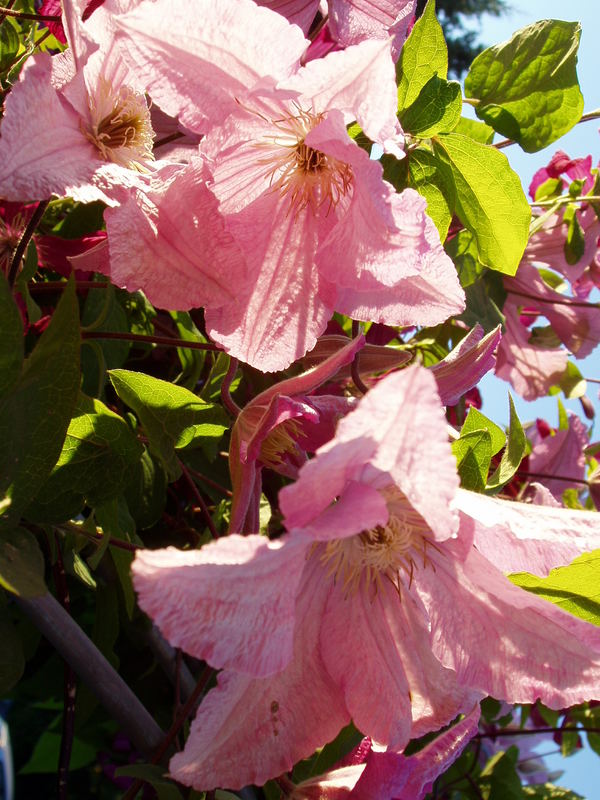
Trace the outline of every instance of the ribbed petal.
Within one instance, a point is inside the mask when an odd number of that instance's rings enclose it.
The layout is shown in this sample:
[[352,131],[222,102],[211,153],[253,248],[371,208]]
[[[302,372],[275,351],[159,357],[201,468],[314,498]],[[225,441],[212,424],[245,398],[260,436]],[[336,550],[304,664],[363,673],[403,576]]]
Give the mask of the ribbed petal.
[[457,494],[455,503],[461,514],[461,529],[471,529],[475,547],[501,571],[507,573],[527,571],[544,577],[554,567],[566,565],[583,552],[600,548],[600,518],[598,513],[567,509],[555,506],[515,502],[488,497],[461,489]]
[[201,159],[195,159],[183,168],[168,164],[155,174],[145,189],[121,194],[121,207],[105,213],[110,253],[110,275],[114,283],[131,291],[141,288],[153,304],[160,307],[186,309],[198,306],[220,306],[234,299],[246,282],[246,264],[239,246],[227,230],[216,199],[206,185],[209,176]]
[[230,535],[199,550],[183,552],[171,547],[163,550],[143,550],[138,552],[132,568],[134,584],[140,605],[172,644],[218,668],[227,668],[255,676],[266,676],[280,671],[291,661],[295,620],[296,592],[305,563],[306,546],[299,542],[272,542],[259,535],[246,536]]
[[221,123],[236,107],[236,98],[242,99],[255,84],[265,76],[283,78],[296,68],[307,44],[299,28],[291,25],[280,15],[266,8],[259,8],[250,0],[148,0],[116,20],[122,56],[147,87],[152,98],[165,112],[178,117],[191,131],[205,134],[213,125]]
[[363,585],[355,594],[339,585],[331,592],[321,634],[323,657],[328,671],[344,690],[347,706],[355,724],[365,735],[397,749],[402,749],[411,738],[445,725],[461,710],[467,691],[457,685],[454,673],[443,668],[431,653],[427,620],[419,601],[415,601],[409,592],[402,592],[402,598],[388,580],[383,579],[377,593]]
[[298,595],[297,620],[293,659],[284,671],[270,678],[253,679],[231,672],[221,673],[218,687],[212,690],[202,704],[193,724],[184,750],[170,761],[170,773],[183,784],[206,790],[220,786],[236,789],[249,784],[263,785],[267,780],[291,769],[296,762],[312,754],[314,750],[334,738],[350,720],[340,690],[330,678],[323,664],[319,644],[319,630],[328,589],[324,586],[318,564],[312,568],[309,560],[305,572],[305,580]]
[[456,671],[459,682],[511,703],[532,703],[539,699],[550,708],[559,709],[597,697],[600,678],[600,629],[571,615],[560,608],[514,585],[473,547],[463,564],[454,554],[454,542],[445,542],[442,555],[433,554],[436,570],[423,570],[415,586],[428,610],[432,628],[432,644],[434,653],[443,664]]
[[430,368],[436,379],[441,401],[445,405],[455,405],[462,395],[478,383],[485,374],[494,368],[496,361],[495,352],[501,339],[500,325],[484,337],[482,327],[478,323],[446,357]]

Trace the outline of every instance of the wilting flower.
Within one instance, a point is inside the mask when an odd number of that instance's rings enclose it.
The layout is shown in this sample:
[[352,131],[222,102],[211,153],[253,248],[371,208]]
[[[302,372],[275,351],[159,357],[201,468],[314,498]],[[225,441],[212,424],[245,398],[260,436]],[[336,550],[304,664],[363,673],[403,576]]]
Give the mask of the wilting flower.
[[434,780],[454,762],[468,743],[477,732],[480,709],[477,703],[471,712],[462,720],[440,735],[433,741],[411,756],[390,750],[375,749],[370,739],[364,739],[346,759],[327,773],[300,783],[290,796],[290,800],[376,800],[422,800],[431,789]]
[[313,452],[334,435],[336,421],[351,408],[354,398],[339,396],[307,396],[339,371],[341,367],[351,362],[364,343],[363,336],[346,341],[345,345],[309,371],[271,386],[248,403],[240,413],[233,427],[229,451],[229,460],[233,491],[230,532],[253,531],[257,529],[262,467],[268,467],[290,477],[296,477],[299,469],[307,460],[306,451]]
[[148,106],[142,88],[112,51],[110,38],[106,35],[99,45],[80,22],[81,3],[65,0],[63,20],[70,46],[67,51],[54,57],[41,53],[27,60],[19,78],[6,100],[0,140],[0,195],[9,200],[47,199],[53,194],[72,197],[83,202],[102,200],[110,205],[116,204],[111,191],[115,186],[132,186],[138,182],[139,173],[150,170],[153,162],[153,137]]
[[184,751],[173,758],[169,769],[179,781],[203,788],[259,783],[286,770],[332,737],[352,719],[359,731],[391,749],[402,749],[409,739],[445,725],[483,693],[513,702],[532,702],[538,698],[554,709],[588,699],[596,693],[600,674],[600,630],[512,584],[501,572],[528,569],[540,573],[600,544],[600,530],[596,514],[507,502],[460,490],[434,376],[417,365],[382,379],[338,425],[336,436],[301,469],[298,480],[280,492],[280,505],[290,534],[272,542],[261,536],[229,536],[196,552],[138,551],[133,569],[140,604],[173,644],[225,671],[200,707]]

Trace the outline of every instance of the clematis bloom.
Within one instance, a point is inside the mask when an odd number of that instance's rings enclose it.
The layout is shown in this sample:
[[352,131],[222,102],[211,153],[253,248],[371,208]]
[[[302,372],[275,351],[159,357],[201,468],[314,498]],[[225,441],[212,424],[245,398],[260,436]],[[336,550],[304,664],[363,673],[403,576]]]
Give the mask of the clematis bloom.
[[[365,41],[299,67],[299,61],[306,43],[299,30],[279,15],[245,0],[203,3],[204,28],[190,32],[182,27],[191,7],[185,0],[161,0],[143,3],[117,20],[119,52],[159,104],[194,132],[206,134],[199,151],[210,177],[205,181],[216,198],[226,228],[246,257],[249,278],[237,286],[236,300],[206,307],[207,333],[233,355],[265,371],[281,370],[312,348],[335,309],[357,319],[399,324],[437,324],[463,309],[465,299],[452,263],[443,251],[436,228],[425,212],[427,202],[411,189],[398,194],[382,177],[382,168],[348,136],[346,125],[356,119],[366,134],[400,156],[401,134],[397,119],[397,93],[389,40]],[[224,41],[223,13],[244,21],[244,46],[234,52],[232,43]],[[186,210],[175,192],[161,201],[157,212],[172,220]],[[216,83],[213,56],[217,48],[230,68],[228,75]],[[185,232],[177,242],[188,250],[198,250],[193,232]],[[161,10],[173,23],[163,38]],[[153,281],[148,274],[143,288],[150,297]]]
[[105,36],[101,43],[95,41],[81,22],[82,3],[75,0],[64,0],[63,22],[70,49],[54,57],[42,52],[27,60],[16,84],[7,97],[1,128],[0,151],[0,196],[12,201],[46,199],[52,195],[69,196],[82,202],[101,200],[110,205],[116,205],[111,189],[118,186],[133,186],[139,183],[139,173],[152,169],[154,157],[152,152],[153,136],[149,110],[143,90],[121,61],[114,57],[109,36]]
[[274,542],[260,536],[231,535],[198,551],[138,551],[132,569],[140,604],[172,643],[222,669],[217,685],[203,701],[185,747],[170,763],[171,774],[179,781],[203,789],[261,784],[286,770],[334,736],[351,718],[362,733],[388,748],[401,750],[411,738],[442,727],[484,693],[512,702],[533,702],[538,698],[555,709],[594,697],[600,677],[600,630],[512,584],[500,571],[528,568],[540,573],[600,544],[600,529],[596,514],[512,503],[460,490],[434,376],[417,365],[382,379],[339,424],[335,437],[301,469],[298,480],[281,491],[279,500],[289,534]]

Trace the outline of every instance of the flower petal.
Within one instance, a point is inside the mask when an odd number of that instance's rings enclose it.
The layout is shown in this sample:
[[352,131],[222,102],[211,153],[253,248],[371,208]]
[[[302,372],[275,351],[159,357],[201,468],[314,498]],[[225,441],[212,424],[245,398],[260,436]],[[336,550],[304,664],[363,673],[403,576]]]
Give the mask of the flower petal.
[[597,513],[546,505],[513,502],[490,497],[460,489],[456,496],[456,507],[461,511],[461,529],[472,528],[473,541],[480,553],[487,558],[501,571],[507,573],[526,571],[543,576],[555,567],[567,564],[583,552],[600,548],[600,519]]
[[328,675],[321,658],[318,634],[328,589],[323,584],[317,562],[311,571],[309,560],[305,572],[305,579],[298,595],[297,622],[293,659],[284,671],[272,677],[256,679],[230,672],[220,674],[218,687],[210,692],[203,702],[193,723],[184,751],[174,756],[170,763],[171,775],[180,782],[205,790],[221,786],[237,789],[249,784],[263,785],[267,780],[291,769],[296,762],[312,754],[314,750],[333,738],[350,720],[340,691]]
[[134,584],[141,608],[150,616],[166,638],[174,645],[218,668],[229,668],[256,676],[265,676],[281,671],[289,662],[292,656],[296,593],[304,565],[306,545],[298,541],[272,541],[257,535],[245,536],[231,535],[195,551],[179,551],[174,548],[138,551],[132,567]]

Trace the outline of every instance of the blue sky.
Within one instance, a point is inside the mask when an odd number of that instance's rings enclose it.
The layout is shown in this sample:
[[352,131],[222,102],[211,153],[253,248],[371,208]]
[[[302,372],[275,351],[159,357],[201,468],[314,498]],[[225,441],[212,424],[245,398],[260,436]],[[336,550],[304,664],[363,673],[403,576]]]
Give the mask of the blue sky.
[[[598,28],[600,24],[600,3],[596,0],[533,0],[517,2],[513,0],[511,13],[499,19],[484,15],[480,21],[481,40],[488,46],[509,39],[513,32],[537,20],[546,18],[576,20],[582,22],[582,33],[578,63],[578,74],[587,112],[600,108],[600,59],[598,37]],[[526,187],[537,168],[546,164],[557,149],[561,149],[574,157],[591,153],[595,164],[600,160],[600,136],[598,130],[600,120],[580,124],[548,148],[536,154],[526,154],[516,146],[503,150]],[[580,793],[587,800],[596,800],[600,795],[600,758],[587,747],[566,760],[559,755],[548,757],[547,762],[551,769],[564,769],[564,775],[557,783]],[[489,375],[481,384],[484,401],[483,412],[498,422],[506,422],[508,417],[507,384]],[[518,413],[523,421],[542,415],[555,425],[557,420],[556,400],[548,398],[529,404],[515,396]],[[577,365],[586,377],[600,378],[600,355],[597,351]],[[595,403],[597,418],[600,417],[599,386],[588,386],[588,395]],[[580,413],[579,401],[570,401],[565,404]],[[600,424],[597,420],[595,428],[595,439],[599,438]],[[554,749],[550,740],[548,750]]]

